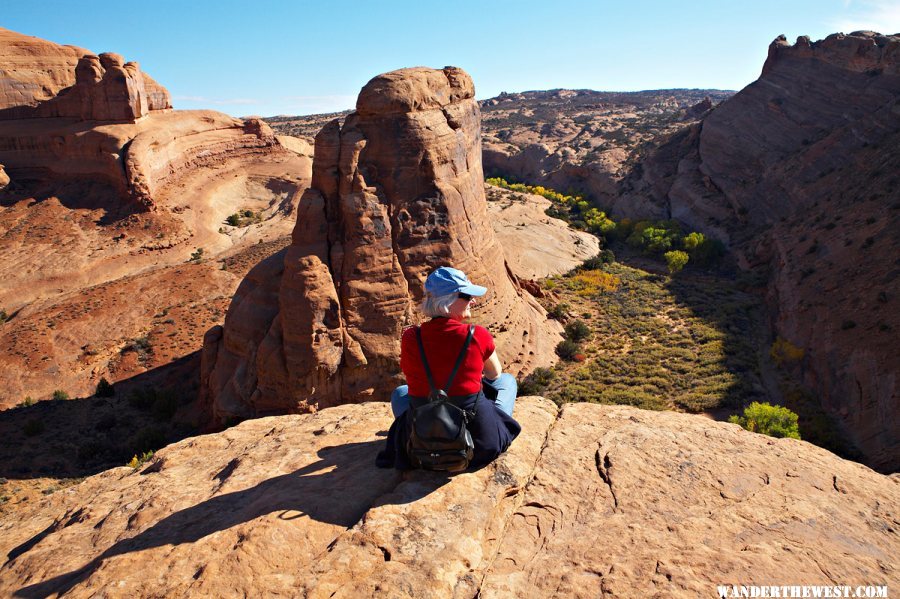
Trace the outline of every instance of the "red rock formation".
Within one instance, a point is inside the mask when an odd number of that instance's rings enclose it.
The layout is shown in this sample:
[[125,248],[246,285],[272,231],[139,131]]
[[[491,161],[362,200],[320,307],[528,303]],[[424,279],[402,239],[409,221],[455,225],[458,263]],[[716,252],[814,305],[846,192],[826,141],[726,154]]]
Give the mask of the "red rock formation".
[[[120,54],[104,53],[97,56],[79,49],[61,46],[2,29],[0,39],[5,38],[12,49],[0,56],[1,72],[15,74],[5,86],[0,86],[0,120],[59,117],[95,121],[133,122],[152,111],[172,108],[167,90],[141,72],[137,62],[125,63]],[[41,67],[35,65],[27,72],[27,80],[19,72],[24,55],[42,66],[47,63],[55,67],[47,70],[56,85],[45,86],[46,76],[30,75]],[[66,86],[71,80],[71,54],[81,52],[74,67],[74,85]],[[33,88],[38,84],[44,85],[44,90],[49,90],[55,95],[38,94]]]
[[774,313],[776,333],[804,350],[804,359],[794,369],[826,409],[842,423],[848,435],[875,467],[891,470],[900,467],[900,356],[895,349],[900,322],[900,285],[895,262],[900,246],[896,216],[900,165],[900,37],[858,32],[848,35],[836,34],[814,44],[803,36],[791,47],[782,36],[773,42],[760,78],[719,106],[699,124],[674,136],[634,173],[616,207],[617,213],[634,217],[674,217],[730,243],[743,266],[771,271],[769,298]]
[[17,106],[34,106],[38,103],[52,98],[63,89],[75,84],[75,67],[80,57],[90,52],[74,46],[63,46],[34,37],[20,34],[0,27],[0,111]]
[[475,319],[495,331],[502,360],[514,374],[552,355],[553,337],[540,306],[513,282],[487,217],[481,164],[480,115],[471,78],[457,67],[438,70],[414,67],[374,77],[360,92],[356,112],[325,127],[316,138],[312,184],[301,200],[292,245],[282,254],[260,264],[241,285],[227,314],[224,330],[211,330],[204,345],[202,395],[217,421],[262,414],[303,410],[371,399],[385,399],[399,380],[399,340],[401,329],[416,319],[414,304],[422,298],[424,277],[437,266],[451,264],[467,272],[472,280],[490,289],[490,296]]

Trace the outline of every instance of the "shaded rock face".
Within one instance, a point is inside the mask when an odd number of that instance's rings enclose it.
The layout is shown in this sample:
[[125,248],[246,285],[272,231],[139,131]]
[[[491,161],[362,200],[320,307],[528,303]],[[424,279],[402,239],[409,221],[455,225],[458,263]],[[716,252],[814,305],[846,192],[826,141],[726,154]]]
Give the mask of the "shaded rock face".
[[257,266],[235,295],[223,329],[212,329],[204,342],[202,396],[216,420],[304,410],[377,398],[385,399],[399,380],[399,341],[402,328],[418,319],[413,305],[422,299],[424,278],[437,266],[454,265],[490,291],[474,319],[494,331],[506,369],[517,373],[552,355],[553,333],[540,306],[514,282],[487,218],[481,162],[480,115],[471,78],[457,67],[440,70],[413,67],[375,77],[360,92],[356,110],[341,123],[334,121],[317,134],[311,187],[301,200],[291,246],[282,254]]
[[879,474],[804,442],[766,437],[697,416],[586,404],[569,404],[559,411],[549,400],[520,397],[514,411],[524,430],[504,455],[483,469],[446,478],[436,473],[377,470],[372,463],[392,419],[386,403],[338,406],[313,414],[255,419],[218,434],[187,439],[163,449],[141,469],[115,468],[44,498],[0,520],[0,552],[8,558],[0,568],[0,595],[19,597],[67,596],[476,597],[714,596],[720,584],[769,585],[900,584],[898,514],[900,479]]
[[[0,120],[58,117],[97,121],[120,121],[133,122],[152,111],[172,108],[168,91],[142,72],[136,62],[125,62],[121,55],[113,53],[103,53],[98,56],[86,52],[78,58],[74,68],[74,84],[68,87],[50,87],[55,94],[47,98],[33,89],[48,77],[36,74],[29,79],[6,77],[0,87]],[[51,80],[59,85],[70,82],[71,74],[67,69],[76,50],[3,30],[0,39],[6,38],[12,48],[1,58],[5,67],[2,72],[17,71],[20,63],[25,62],[35,70],[45,62],[53,66],[48,71]]]
[[900,245],[897,222],[900,149],[900,37],[858,32],[848,35],[835,34],[813,44],[803,36],[790,46],[782,36],[773,42],[760,78],[716,108],[701,122],[671,137],[629,177],[614,211],[635,218],[675,218],[729,243],[743,266],[769,273],[769,303],[775,315],[775,333],[804,350],[803,359],[793,369],[843,427],[873,467],[888,470],[900,469],[900,357],[895,348],[900,323],[900,287],[896,259]]

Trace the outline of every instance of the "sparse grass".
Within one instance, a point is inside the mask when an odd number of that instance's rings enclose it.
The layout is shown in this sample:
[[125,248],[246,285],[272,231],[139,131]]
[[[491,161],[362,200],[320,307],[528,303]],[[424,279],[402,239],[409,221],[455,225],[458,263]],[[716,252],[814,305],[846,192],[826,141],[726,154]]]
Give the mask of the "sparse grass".
[[28,396],[26,396],[23,401],[19,402],[16,406],[17,407],[24,408],[32,406],[35,402],[32,397]]
[[60,390],[55,390],[52,394],[52,400],[66,400],[71,399],[69,395],[66,391]]
[[[603,270],[620,281],[616,290],[593,296],[579,294],[580,286],[571,283],[580,272],[557,278],[557,298],[547,301],[549,311],[559,313],[560,304],[567,304],[566,311],[591,316],[580,322],[590,330],[591,339],[566,349],[567,360],[554,367],[552,380],[541,381],[547,397],[559,403],[578,401],[625,404],[650,409],[678,409],[693,412],[744,405],[755,399],[765,399],[758,390],[759,347],[763,347],[764,322],[761,302],[757,297],[742,292],[734,281],[725,276],[686,272],[685,276],[673,279],[620,264],[608,264]],[[573,359],[579,351],[586,359],[581,364]]]

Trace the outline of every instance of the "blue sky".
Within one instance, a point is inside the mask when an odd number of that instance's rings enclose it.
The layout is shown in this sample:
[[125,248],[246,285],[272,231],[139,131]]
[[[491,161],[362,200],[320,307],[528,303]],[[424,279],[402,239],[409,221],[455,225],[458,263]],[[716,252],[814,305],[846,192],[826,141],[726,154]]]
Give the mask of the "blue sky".
[[7,0],[0,15],[0,26],[63,44],[74,44],[95,52],[114,51],[135,62],[170,90],[176,109],[212,108],[236,116],[317,113],[353,108],[358,90],[376,74],[407,66],[460,66],[473,76],[478,98],[532,89],[579,88],[622,91],[679,87],[739,89],[758,78],[770,42],[781,33],[792,41],[804,34],[815,40],[834,32],[872,29],[885,33],[900,33],[900,0],[693,0],[689,2],[638,0],[528,0],[382,1],[158,0],[151,2],[107,2],[56,0]]

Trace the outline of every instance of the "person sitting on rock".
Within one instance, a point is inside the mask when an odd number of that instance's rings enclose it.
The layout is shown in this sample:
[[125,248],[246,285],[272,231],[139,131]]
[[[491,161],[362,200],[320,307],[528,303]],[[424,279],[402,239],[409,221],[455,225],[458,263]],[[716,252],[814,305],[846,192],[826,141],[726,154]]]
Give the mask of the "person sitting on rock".
[[[512,416],[517,390],[516,380],[511,374],[502,372],[502,365],[496,353],[494,339],[486,328],[475,325],[473,337],[449,389],[444,389],[452,402],[464,410],[475,412],[475,417],[467,425],[475,444],[474,455],[469,467],[474,468],[487,464],[506,450],[522,429]],[[461,270],[441,266],[428,276],[425,283],[425,297],[420,307],[425,316],[431,318],[419,327],[424,351],[436,385],[443,385],[448,379],[469,332],[469,325],[463,321],[471,317],[471,308],[488,290],[472,283]],[[391,406],[396,419],[389,432],[387,448],[378,455],[377,464],[381,467],[412,468],[406,452],[408,418],[411,402],[427,402],[430,389],[416,336],[416,326],[404,330],[401,340],[401,368],[408,384],[396,388],[391,397]]]

